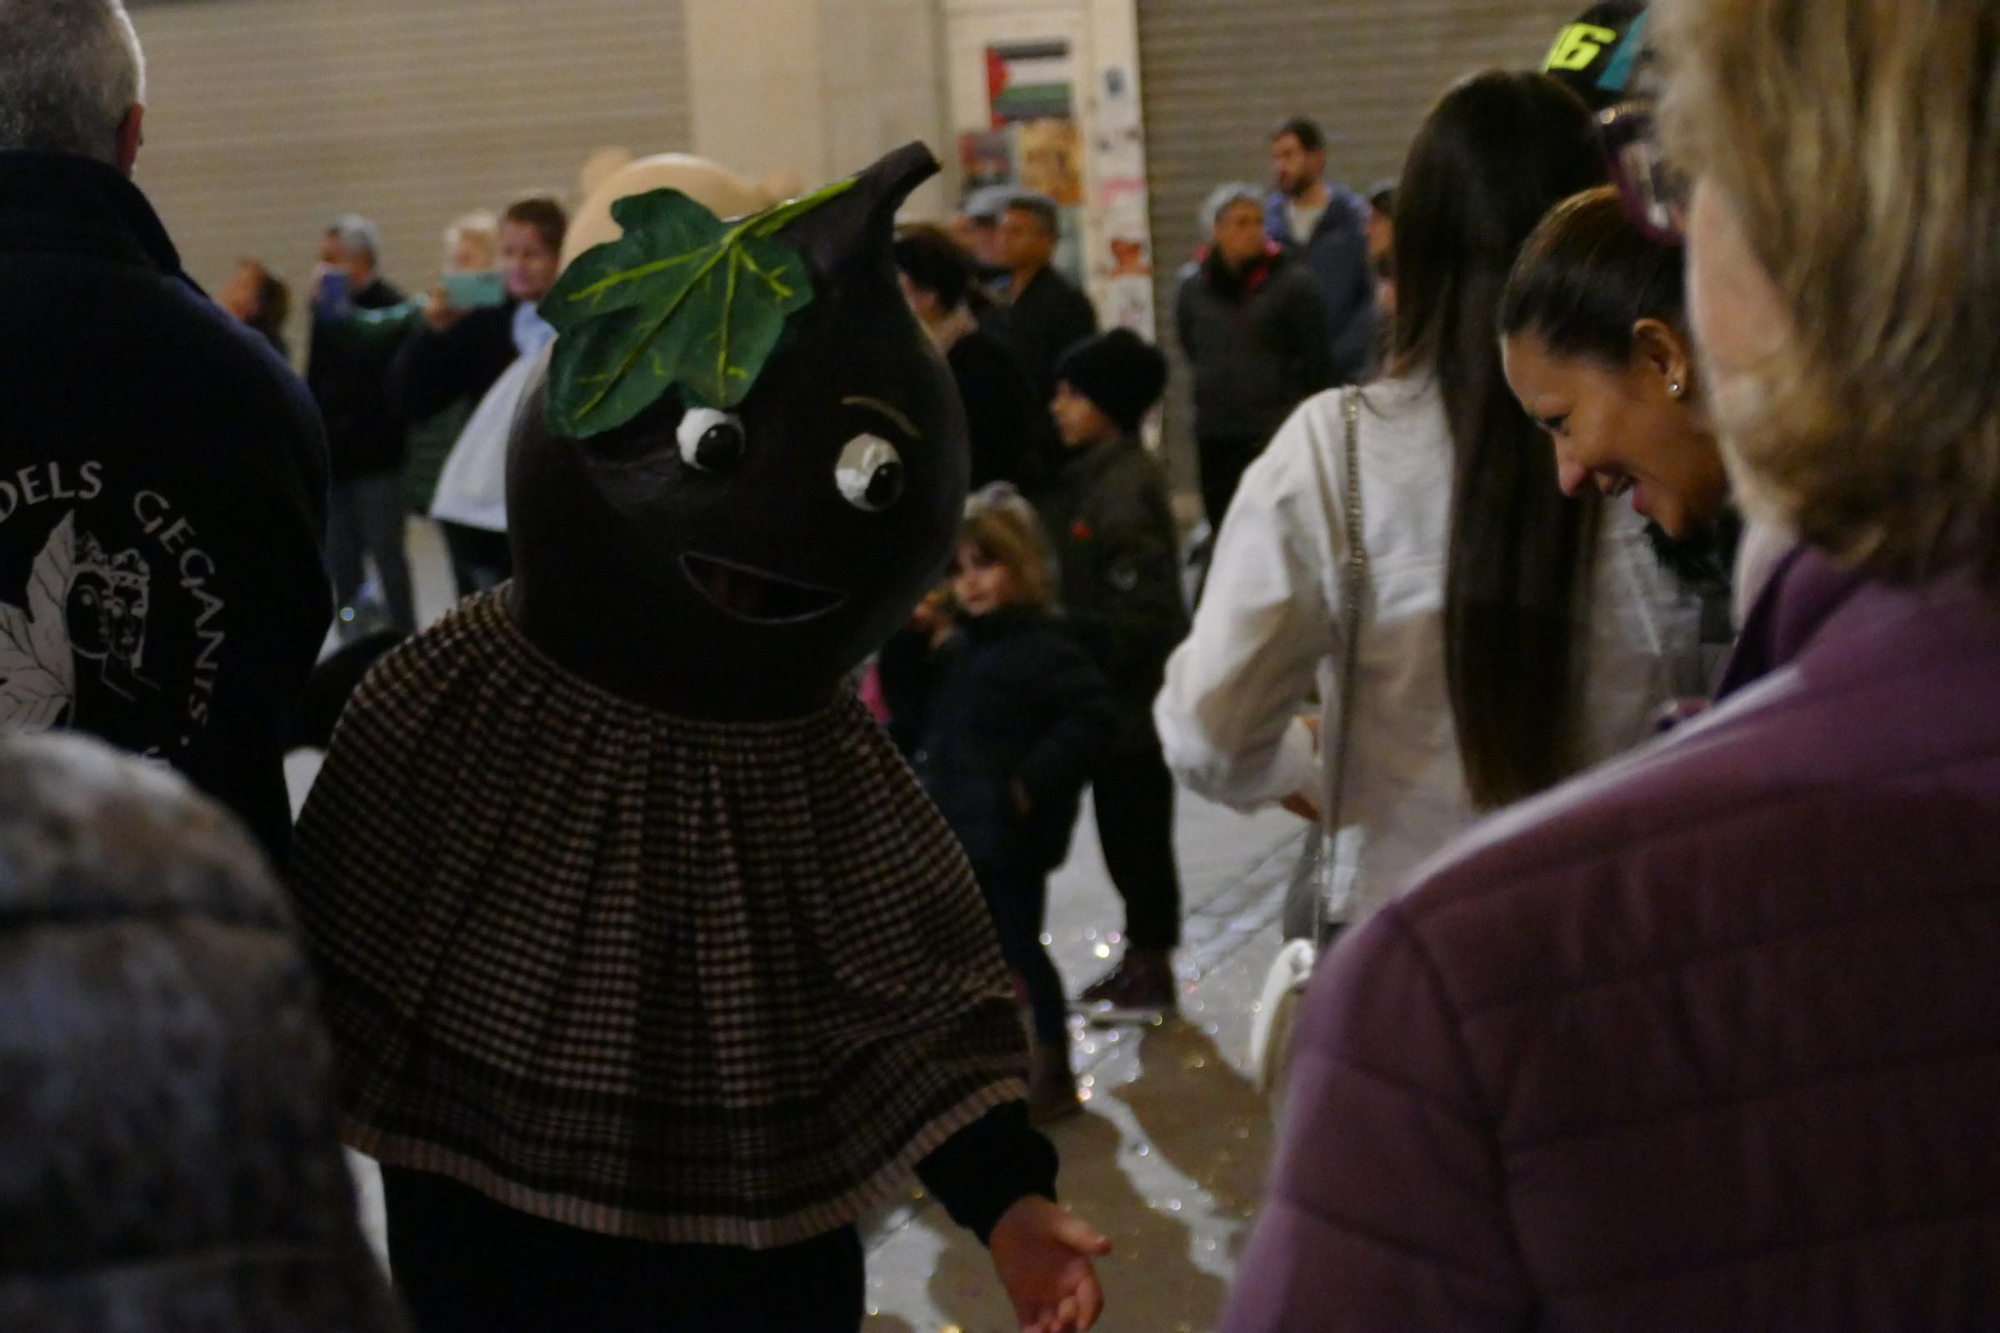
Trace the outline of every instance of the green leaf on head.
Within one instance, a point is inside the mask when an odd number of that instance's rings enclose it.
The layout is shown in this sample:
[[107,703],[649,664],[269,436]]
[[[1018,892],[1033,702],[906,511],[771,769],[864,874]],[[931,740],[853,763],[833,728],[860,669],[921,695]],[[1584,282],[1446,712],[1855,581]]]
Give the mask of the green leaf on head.
[[813,301],[812,278],[802,255],[774,233],[852,187],[849,179],[743,219],[725,222],[685,194],[669,188],[626,198],[612,207],[623,236],[579,255],[540,306],[541,315],[558,331],[549,374],[546,415],[551,431],[568,438],[585,439],[629,423],[671,390],[679,390],[688,404],[726,410],[742,403],[780,341],[787,319]]

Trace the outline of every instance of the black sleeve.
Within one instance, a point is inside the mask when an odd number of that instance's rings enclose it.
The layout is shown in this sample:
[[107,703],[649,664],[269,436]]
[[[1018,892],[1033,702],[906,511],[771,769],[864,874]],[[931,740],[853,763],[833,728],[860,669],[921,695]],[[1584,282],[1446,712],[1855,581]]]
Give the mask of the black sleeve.
[[1120,720],[1108,680],[1083,647],[1065,629],[1050,628],[1034,680],[1035,698],[1029,711],[1042,733],[1012,775],[1038,807],[1068,798],[1084,786],[1091,772],[1115,744]]
[[923,1185],[942,1202],[951,1218],[986,1244],[997,1221],[1020,1199],[1034,1195],[1056,1201],[1057,1153],[1049,1140],[1030,1125],[1025,1103],[1011,1102],[998,1107],[950,1138],[916,1166]]
[[1365,226],[1343,235],[1334,262],[1339,276],[1337,288],[1322,308],[1327,321],[1335,383],[1352,383],[1362,378],[1370,359],[1380,321],[1376,303],[1374,275],[1368,259]]
[[1109,653],[1104,666],[1115,687],[1155,686],[1160,665],[1186,634],[1187,611],[1180,583],[1178,539],[1164,482],[1151,460],[1134,455],[1104,489],[1088,520],[1093,536],[1096,573],[1100,581],[1094,610],[1106,627]]
[[1054,357],[1059,358],[1078,343],[1094,335],[1099,327],[1095,307],[1087,293],[1079,289],[1073,292],[1073,300],[1066,303],[1056,327],[1057,336],[1050,350]]
[[232,412],[181,423],[187,438],[204,438],[201,461],[188,469],[194,490],[185,512],[215,558],[206,591],[219,600],[221,616],[243,607],[246,614],[229,625],[223,646],[232,687],[205,697],[205,727],[186,754],[185,771],[199,786],[239,813],[281,871],[289,861],[292,814],[282,771],[296,710],[332,616],[333,597],[321,554],[327,507],[326,445],[316,409],[290,371],[265,375],[235,374],[228,383]]
[[1313,280],[1300,271],[1300,281],[1290,284],[1286,306],[1286,324],[1295,354],[1302,394],[1311,396],[1340,384],[1341,379],[1332,344],[1332,335],[1324,297]]
[[394,357],[388,378],[390,396],[403,420],[417,421],[434,415],[459,400],[485,391],[478,383],[481,345],[489,339],[484,318],[474,313],[440,334],[422,320]]
[[926,702],[934,672],[933,650],[925,633],[912,629],[904,629],[891,638],[878,655],[877,666],[885,704],[889,713],[888,732],[905,757],[913,755],[922,744],[926,723]]
[[1018,364],[1009,349],[997,345],[982,348],[953,367],[966,413],[972,452],[971,488],[975,491],[992,482],[1004,481],[1024,490],[1037,479],[1038,421],[1047,415],[1045,407],[1036,403],[1034,385],[1026,369]]
[[1176,329],[1183,355],[1191,363],[1197,358],[1192,284],[1199,279],[1190,275],[1184,275],[1177,289],[1175,307]]

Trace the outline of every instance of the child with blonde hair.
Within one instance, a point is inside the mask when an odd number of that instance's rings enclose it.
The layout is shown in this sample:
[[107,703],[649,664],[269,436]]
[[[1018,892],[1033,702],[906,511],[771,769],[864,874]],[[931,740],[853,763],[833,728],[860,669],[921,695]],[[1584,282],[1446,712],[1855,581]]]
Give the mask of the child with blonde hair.
[[1087,776],[1116,738],[1117,715],[1108,682],[1056,610],[1050,550],[1031,509],[1010,487],[996,486],[977,494],[969,505],[946,586],[920,609],[913,625],[885,649],[880,664],[892,732],[967,853],[999,935],[1004,957],[1026,993],[1033,1018],[1035,1054],[1030,1084],[1030,1115],[1043,1123],[1079,1109],[1069,1057],[1064,988],[1042,940],[1048,874],[1065,860]]

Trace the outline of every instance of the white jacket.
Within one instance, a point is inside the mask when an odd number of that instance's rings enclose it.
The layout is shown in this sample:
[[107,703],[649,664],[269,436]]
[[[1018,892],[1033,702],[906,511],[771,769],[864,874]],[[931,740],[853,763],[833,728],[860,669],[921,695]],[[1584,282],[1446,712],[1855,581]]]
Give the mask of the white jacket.
[[441,471],[430,511],[431,518],[502,534],[507,531],[506,502],[507,457],[513,422],[521,403],[532,391],[546,365],[555,331],[541,319],[533,306],[523,305],[516,310],[514,338],[520,356],[492,385],[473,412]]
[[[1343,390],[1304,403],[1246,474],[1222,529],[1191,637],[1172,657],[1155,714],[1168,762],[1183,785],[1211,799],[1246,810],[1304,793],[1319,803],[1326,780],[1301,713],[1316,679],[1326,702],[1324,735],[1338,736],[1345,472]],[[1336,918],[1357,922],[1387,901],[1416,866],[1477,819],[1463,773],[1447,686],[1443,623],[1454,455],[1441,393],[1427,378],[1382,381],[1364,390],[1358,442],[1372,598],[1363,627],[1333,894]],[[1606,512],[1593,592],[1586,706],[1586,754],[1593,763],[1647,739],[1661,704],[1700,689],[1699,605],[1657,564],[1636,513],[1617,505]]]

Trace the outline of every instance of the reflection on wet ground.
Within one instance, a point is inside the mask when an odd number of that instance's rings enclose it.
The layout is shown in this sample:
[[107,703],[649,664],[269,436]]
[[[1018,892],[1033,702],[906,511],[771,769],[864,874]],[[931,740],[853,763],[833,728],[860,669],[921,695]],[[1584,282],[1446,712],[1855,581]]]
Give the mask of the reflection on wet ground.
[[[1074,1025],[1074,1058],[1088,1091],[1087,1113],[1052,1130],[1063,1161],[1060,1189],[1065,1202],[1114,1239],[1116,1252],[1098,1267],[1108,1298],[1102,1329],[1199,1332],[1213,1327],[1262,1188],[1271,1142],[1269,1105],[1242,1068],[1252,1005],[1266,965],[1277,948],[1279,900],[1296,845],[1295,827],[1279,819],[1248,820],[1192,803],[1183,811],[1181,838],[1188,910],[1181,1017],[1154,1025],[1106,1029]],[[1013,1333],[1015,1325],[984,1250],[926,1200],[880,1218],[870,1236],[870,1333]],[[1118,946],[1113,932],[1120,910],[1086,830],[1078,835],[1079,854],[1054,887],[1049,925],[1057,960],[1073,990],[1092,978]]]

